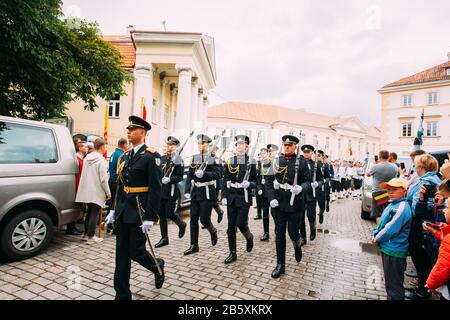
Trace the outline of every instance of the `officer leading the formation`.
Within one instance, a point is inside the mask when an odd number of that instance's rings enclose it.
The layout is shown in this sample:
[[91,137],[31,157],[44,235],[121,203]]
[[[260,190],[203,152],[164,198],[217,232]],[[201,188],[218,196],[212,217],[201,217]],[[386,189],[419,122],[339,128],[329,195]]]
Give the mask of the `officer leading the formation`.
[[[277,264],[272,273],[272,278],[277,278],[285,273],[286,235],[286,228],[287,226],[289,236],[293,243],[294,247],[296,261],[299,263],[302,257],[301,240],[299,230],[300,214],[304,207],[303,193],[309,188],[310,173],[305,162],[298,158],[295,152],[299,141],[296,136],[286,135],[282,138],[284,150],[284,155],[279,156],[274,162],[274,175],[267,178],[266,183],[267,192],[275,222]],[[296,175],[296,169],[298,174],[297,181],[293,181]],[[291,198],[294,199],[291,206]]]
[[[155,260],[146,249],[146,234],[158,218],[157,212],[160,200],[162,173],[160,167],[160,155],[154,150],[146,146],[144,142],[146,134],[151,128],[150,124],[137,116],[129,116],[128,139],[134,147],[124,154],[118,162],[118,194],[115,212],[111,212],[106,219],[107,224],[116,221],[117,234],[116,241],[116,252],[114,282],[114,286],[116,293],[116,300],[131,300],[130,281],[131,260],[135,261],[155,274],[155,285],[158,289],[162,287],[164,280],[164,259]],[[162,272],[158,271],[157,262]]]
[[206,135],[200,133],[197,137],[199,149],[199,154],[194,155],[191,162],[185,186],[185,198],[191,199],[190,210],[190,222],[191,244],[189,248],[184,253],[184,255],[189,255],[199,251],[198,241],[199,233],[199,220],[206,229],[210,232],[212,245],[216,246],[218,239],[217,231],[211,222],[211,214],[214,204],[217,200],[216,192],[216,181],[221,178],[220,170],[218,160],[208,152],[209,144],[213,141]]
[[222,191],[222,204],[227,206],[228,227],[227,232],[229,248],[230,252],[228,257],[223,261],[227,264],[234,262],[237,258],[236,247],[236,228],[237,226],[244,236],[246,240],[246,251],[251,252],[254,244],[253,240],[254,238],[248,226],[248,217],[250,206],[252,206],[252,195],[251,190],[256,188],[256,165],[248,154],[248,149],[250,142],[249,136],[241,135],[235,136],[236,155],[230,158],[224,171],[224,179]]
[[176,149],[180,144],[180,142],[176,137],[170,136],[166,140],[166,154],[161,159],[161,167],[163,175],[160,207],[159,212],[160,221],[161,239],[154,247],[158,248],[169,244],[167,218],[170,218],[179,228],[179,235],[180,240],[184,236],[186,228],[186,223],[175,213],[176,207],[176,202],[179,197],[180,192],[176,184],[183,180],[184,166],[182,159],[174,153]]

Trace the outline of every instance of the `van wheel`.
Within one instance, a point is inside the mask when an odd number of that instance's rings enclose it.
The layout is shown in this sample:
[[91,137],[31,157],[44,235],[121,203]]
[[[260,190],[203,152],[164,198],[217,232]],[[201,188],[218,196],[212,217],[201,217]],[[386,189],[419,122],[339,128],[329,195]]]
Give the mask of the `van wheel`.
[[366,220],[371,220],[370,215],[372,213],[368,212],[367,212],[361,209],[361,219]]
[[53,224],[49,216],[44,212],[39,210],[31,209],[16,214],[10,219],[6,221],[0,236],[0,247],[4,256],[8,259],[15,260],[20,260],[29,258],[36,255],[47,247],[53,236],[54,229]]

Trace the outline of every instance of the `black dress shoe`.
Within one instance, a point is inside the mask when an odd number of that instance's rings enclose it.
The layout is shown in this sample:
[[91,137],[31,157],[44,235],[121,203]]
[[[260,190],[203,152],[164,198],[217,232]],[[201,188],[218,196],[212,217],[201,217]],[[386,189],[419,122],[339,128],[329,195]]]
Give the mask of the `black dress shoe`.
[[311,230],[310,235],[310,241],[313,241],[316,237],[316,230],[315,228]]
[[164,268],[164,262],[162,259],[158,259],[159,264],[162,272],[162,274],[159,274],[158,270],[155,274],[155,287],[158,289],[160,289],[163,285],[165,279]]
[[322,224],[324,219],[324,215],[323,214],[319,214],[319,223]]
[[431,294],[427,293],[429,294],[424,295],[420,294],[416,291],[406,291],[405,294],[405,298],[411,300],[428,300],[431,298]]
[[264,233],[262,237],[259,239],[262,241],[269,241],[270,238],[269,233]]
[[179,231],[179,237],[180,239],[183,238],[183,237],[185,234],[186,229],[187,225],[184,221],[182,226],[180,226]]
[[217,244],[218,240],[218,235],[217,230],[211,234],[211,242],[214,247]]
[[252,234],[251,236],[246,239],[247,243],[246,244],[246,250],[247,252],[251,252],[253,248],[254,244],[254,238]]
[[199,248],[197,244],[194,244],[190,246],[184,253],[184,255],[189,255],[194,253],[199,252]]
[[222,210],[221,209],[218,213],[217,223],[218,221],[219,225],[223,219],[224,211]]
[[225,259],[224,263],[227,264],[229,264],[237,260],[237,256],[236,252],[230,252],[229,256]]
[[285,273],[285,265],[283,264],[277,264],[271,275],[273,279],[274,278],[278,278],[283,274]]
[[76,229],[72,229],[70,230],[66,230],[66,234],[69,235],[76,235],[74,236],[82,235],[83,233]]
[[299,241],[293,241],[294,246],[295,258],[296,261],[299,262],[301,261],[302,257],[301,240],[297,240]]
[[169,242],[167,238],[161,238],[159,242],[155,244],[155,248],[159,248],[165,246],[169,244]]

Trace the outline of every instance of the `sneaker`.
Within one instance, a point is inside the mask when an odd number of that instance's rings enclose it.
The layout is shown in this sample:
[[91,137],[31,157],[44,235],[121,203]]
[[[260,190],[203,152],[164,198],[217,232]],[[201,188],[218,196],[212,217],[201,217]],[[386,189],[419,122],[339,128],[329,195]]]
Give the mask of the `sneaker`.
[[98,236],[93,236],[93,237],[88,239],[87,244],[92,244],[99,243],[103,241],[103,238],[97,237]]

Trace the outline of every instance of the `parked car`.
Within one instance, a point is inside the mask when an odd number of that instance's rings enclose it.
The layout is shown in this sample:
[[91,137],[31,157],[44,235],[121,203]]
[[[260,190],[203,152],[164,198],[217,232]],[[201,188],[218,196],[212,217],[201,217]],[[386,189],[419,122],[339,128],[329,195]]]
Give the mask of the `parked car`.
[[8,259],[16,260],[25,259],[36,255],[46,248],[51,241],[55,228],[82,218],[82,210],[75,205],[75,175],[78,171],[73,142],[69,129],[63,126],[47,123],[0,116],[0,253]]
[[[368,158],[369,159],[366,165],[364,177],[362,185],[362,191],[361,214],[361,218],[369,221],[372,207],[373,177],[367,177],[365,173],[369,172],[375,163],[374,156]],[[408,173],[412,165],[412,159],[408,156],[399,156],[397,162],[405,164],[405,173]]]

